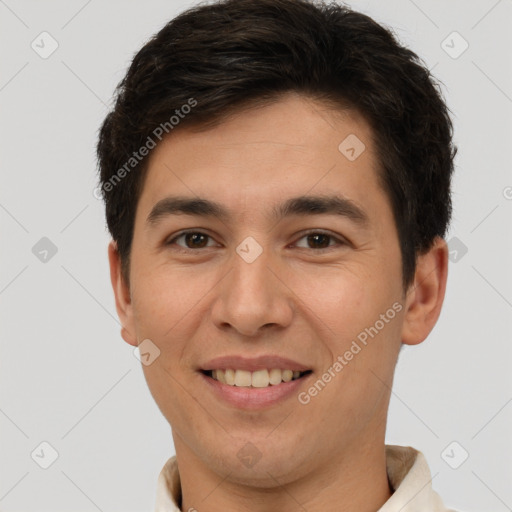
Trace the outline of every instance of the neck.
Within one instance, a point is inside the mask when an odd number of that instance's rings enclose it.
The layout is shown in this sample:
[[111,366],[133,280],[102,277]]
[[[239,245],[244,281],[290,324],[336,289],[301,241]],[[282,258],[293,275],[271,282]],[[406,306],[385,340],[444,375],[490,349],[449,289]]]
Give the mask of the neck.
[[181,511],[207,510],[211,512],[223,512],[227,510],[236,510],[242,512],[266,512],[270,510],[279,510],[283,512],[295,512],[299,510],[321,510],[325,512],[375,512],[388,500],[391,494],[387,476],[385,448],[383,436],[369,443],[354,443],[356,448],[339,456],[330,458],[322,464],[313,465],[306,462],[305,467],[310,467],[310,471],[283,484],[286,475],[277,479],[273,477],[264,485],[255,485],[251,482],[240,482],[236,477],[236,471],[228,470],[223,474],[215,472],[200,460],[179,437],[174,434],[174,438],[182,489]]

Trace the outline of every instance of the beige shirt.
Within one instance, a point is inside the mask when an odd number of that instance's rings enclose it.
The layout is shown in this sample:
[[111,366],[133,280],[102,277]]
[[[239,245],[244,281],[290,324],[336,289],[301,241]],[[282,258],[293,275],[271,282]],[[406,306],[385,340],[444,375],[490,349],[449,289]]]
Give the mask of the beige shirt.
[[[432,489],[430,471],[425,458],[422,453],[413,448],[394,445],[386,445],[387,471],[389,480],[394,491],[389,500],[376,512],[455,512],[452,510],[445,508],[438,494]],[[178,505],[181,501],[181,486],[176,457],[172,456],[165,464],[158,477],[156,503],[155,512],[182,512]]]

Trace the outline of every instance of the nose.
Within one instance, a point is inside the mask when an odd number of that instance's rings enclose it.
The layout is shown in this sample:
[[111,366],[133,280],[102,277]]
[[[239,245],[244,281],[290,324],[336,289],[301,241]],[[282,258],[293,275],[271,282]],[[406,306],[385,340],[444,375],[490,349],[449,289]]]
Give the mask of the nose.
[[267,330],[271,328],[278,330],[288,327],[292,320],[294,311],[293,302],[293,293],[286,285],[286,279],[279,267],[278,262],[274,261],[268,251],[264,251],[251,263],[236,253],[232,259],[232,269],[227,278],[221,282],[217,292],[218,294],[212,306],[212,320],[218,328],[225,331],[230,329],[248,337],[255,337],[263,334]]

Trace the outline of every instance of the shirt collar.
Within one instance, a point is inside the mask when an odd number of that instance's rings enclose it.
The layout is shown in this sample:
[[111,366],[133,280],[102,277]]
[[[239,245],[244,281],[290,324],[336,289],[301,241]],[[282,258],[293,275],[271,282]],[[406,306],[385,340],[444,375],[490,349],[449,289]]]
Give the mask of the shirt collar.
[[[414,448],[394,445],[386,445],[386,460],[388,479],[394,492],[389,499],[377,512],[451,512],[443,506],[439,496],[433,491],[431,483],[432,479],[428,465],[423,454]],[[172,456],[165,464],[159,475],[157,483],[156,504],[155,512],[182,512],[179,507],[181,500],[181,486],[176,456]]]

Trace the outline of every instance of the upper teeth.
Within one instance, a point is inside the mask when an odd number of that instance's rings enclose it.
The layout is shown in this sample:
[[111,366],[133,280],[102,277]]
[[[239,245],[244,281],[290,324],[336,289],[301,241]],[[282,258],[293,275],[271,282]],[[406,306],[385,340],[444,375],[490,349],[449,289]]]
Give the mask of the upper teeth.
[[218,369],[212,371],[212,377],[222,383],[233,386],[250,387],[266,387],[270,385],[278,385],[283,381],[288,382],[299,377],[301,372],[297,371],[276,369],[265,369],[252,372],[244,370],[235,370],[231,369],[223,370]]

